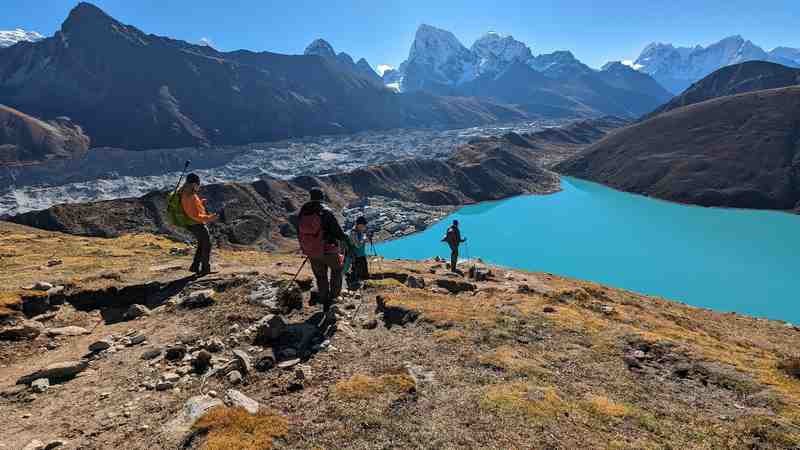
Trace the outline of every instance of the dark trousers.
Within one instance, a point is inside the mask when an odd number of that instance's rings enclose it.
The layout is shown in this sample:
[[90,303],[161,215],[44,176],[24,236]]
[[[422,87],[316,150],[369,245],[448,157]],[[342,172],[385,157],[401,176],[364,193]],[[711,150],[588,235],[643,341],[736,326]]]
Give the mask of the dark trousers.
[[454,246],[450,245],[451,251],[451,263],[450,267],[451,271],[455,272],[457,269],[457,264],[459,256],[459,248],[458,246]]
[[317,258],[309,258],[316,281],[320,301],[329,306],[334,299],[340,295],[342,288],[342,273],[343,269],[340,263],[338,254],[327,254]]
[[189,227],[188,229],[194,236],[197,242],[197,247],[191,269],[193,271],[210,271],[211,239],[208,228],[203,224],[197,224]]
[[361,281],[369,279],[369,273],[367,257],[362,256],[360,257],[355,257],[353,263],[353,269],[352,269],[354,277],[357,281]]

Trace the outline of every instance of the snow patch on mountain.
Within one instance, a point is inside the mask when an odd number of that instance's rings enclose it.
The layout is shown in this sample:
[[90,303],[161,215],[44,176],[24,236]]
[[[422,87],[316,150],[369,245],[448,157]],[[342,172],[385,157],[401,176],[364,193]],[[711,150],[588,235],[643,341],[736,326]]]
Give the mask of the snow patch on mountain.
[[45,38],[36,31],[27,31],[19,28],[14,30],[5,30],[7,31],[0,30],[0,47],[8,47],[20,42],[34,42]]
[[515,40],[512,35],[505,36],[496,32],[490,32],[476,40],[472,46],[471,51],[478,57],[478,71],[480,74],[489,73],[499,73],[515,61],[526,63],[533,58],[531,50],[527,45],[520,41]]
[[[633,64],[636,69],[652,76],[667,88],[676,93],[680,92],[696,81],[723,67],[748,61],[759,60],[776,62],[784,64],[793,64],[792,59],[780,56],[784,54],[791,55],[791,51],[787,52],[768,53],[758,46],[739,35],[735,35],[723,39],[706,47],[698,45],[694,47],[676,47],[671,44],[653,43],[647,46]],[[800,64],[800,60],[793,63]]]

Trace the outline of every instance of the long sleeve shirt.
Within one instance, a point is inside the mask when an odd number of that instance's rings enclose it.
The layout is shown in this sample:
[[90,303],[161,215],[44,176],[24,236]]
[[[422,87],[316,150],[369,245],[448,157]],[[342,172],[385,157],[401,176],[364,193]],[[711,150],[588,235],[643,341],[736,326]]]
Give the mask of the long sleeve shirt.
[[212,221],[215,217],[213,214],[208,214],[203,201],[197,194],[185,192],[181,192],[181,204],[185,214],[194,221],[200,224],[205,224]]

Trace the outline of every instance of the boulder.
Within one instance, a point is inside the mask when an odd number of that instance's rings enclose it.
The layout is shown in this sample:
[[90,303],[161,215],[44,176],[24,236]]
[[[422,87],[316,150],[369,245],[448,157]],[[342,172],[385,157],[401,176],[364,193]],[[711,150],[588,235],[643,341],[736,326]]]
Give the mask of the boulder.
[[473,284],[468,282],[444,278],[435,280],[436,285],[440,288],[445,289],[452,294],[458,294],[464,292],[471,292],[476,290],[477,286]]
[[136,334],[126,339],[127,340],[126,345],[129,346],[133,346],[138,345],[142,343],[146,340],[146,336],[142,334]]
[[236,385],[242,382],[243,378],[242,374],[237,370],[234,370],[229,373],[228,372],[227,378],[230,384]]
[[41,441],[37,440],[32,440],[32,441],[22,448],[22,450],[45,450],[45,443]]
[[216,353],[220,352],[224,350],[225,346],[221,339],[216,338],[212,338],[205,342],[202,346],[204,349],[212,353]]
[[133,320],[142,317],[150,315],[151,313],[150,309],[143,305],[138,304],[134,304],[129,306],[129,307],[124,315],[124,320]]
[[190,293],[181,303],[180,306],[185,308],[192,309],[207,307],[213,305],[215,302],[215,298],[216,292],[212,289],[207,289]]
[[209,351],[205,350],[200,350],[195,356],[192,360],[191,364],[194,370],[199,373],[204,373],[208,368],[211,364],[212,359],[212,355]]
[[68,442],[66,440],[62,439],[56,439],[48,442],[45,446],[45,450],[53,450],[59,448],[65,447],[66,446]]
[[22,377],[17,380],[16,384],[25,384],[29,385],[34,381],[41,378],[47,378],[51,383],[63,381],[73,378],[88,368],[88,363],[85,361],[69,361],[67,362],[55,363]]
[[90,344],[88,348],[90,352],[97,353],[104,351],[108,349],[113,346],[113,341],[110,339],[101,339],[103,340],[96,341]]
[[225,397],[225,403],[229,406],[237,408],[243,408],[251,414],[257,414],[261,407],[257,401],[249,397],[237,390],[231,389],[227,389]]
[[272,348],[266,348],[257,356],[255,366],[256,370],[264,372],[269,370],[274,367],[276,363],[276,359],[275,354]]
[[156,384],[156,390],[159,391],[165,391],[173,389],[175,385],[174,382],[166,381],[161,381]]
[[410,276],[409,276],[406,281],[406,286],[413,289],[424,289],[426,285],[425,281],[422,277]]
[[187,400],[179,414],[165,425],[163,431],[170,436],[176,441],[182,440],[186,434],[190,432],[192,427],[197,420],[210,410],[215,407],[224,405],[222,401],[207,395],[199,395],[190,398]]
[[40,335],[45,328],[43,324],[37,321],[29,320],[25,320],[17,325],[0,329],[0,340],[8,340],[13,341],[34,339]]
[[33,285],[31,289],[33,290],[40,291],[48,291],[54,287],[52,283],[47,282],[39,281]]
[[48,378],[39,378],[41,379],[34,380],[31,384],[31,388],[34,392],[39,393],[43,393],[49,390],[50,384]]
[[67,336],[78,336],[83,335],[90,334],[90,331],[82,327],[74,326],[66,326],[68,327],[51,328],[46,330],[46,334],[50,337]]
[[165,356],[166,360],[175,361],[182,360],[185,356],[187,352],[187,347],[183,345],[174,345],[166,349]]
[[234,359],[241,372],[245,375],[251,374],[253,370],[250,356],[242,350],[233,350]]
[[141,359],[146,360],[151,360],[156,358],[162,354],[162,350],[159,348],[152,348],[145,350],[142,354]]

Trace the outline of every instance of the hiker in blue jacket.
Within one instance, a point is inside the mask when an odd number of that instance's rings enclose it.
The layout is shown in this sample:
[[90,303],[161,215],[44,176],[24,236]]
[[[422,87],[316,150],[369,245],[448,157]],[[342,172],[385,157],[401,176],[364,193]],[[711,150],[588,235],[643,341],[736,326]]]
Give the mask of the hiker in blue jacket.
[[350,276],[353,286],[359,286],[362,281],[369,279],[369,272],[367,256],[367,246],[370,240],[370,237],[367,232],[367,222],[366,217],[357,217],[356,224],[349,234],[350,240],[352,244],[351,250],[348,256],[352,261],[352,269]]

